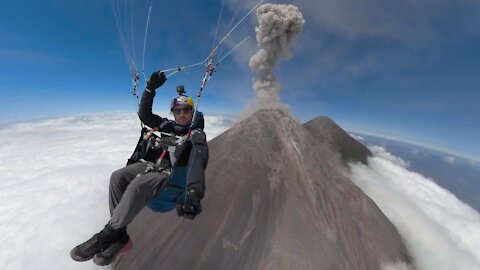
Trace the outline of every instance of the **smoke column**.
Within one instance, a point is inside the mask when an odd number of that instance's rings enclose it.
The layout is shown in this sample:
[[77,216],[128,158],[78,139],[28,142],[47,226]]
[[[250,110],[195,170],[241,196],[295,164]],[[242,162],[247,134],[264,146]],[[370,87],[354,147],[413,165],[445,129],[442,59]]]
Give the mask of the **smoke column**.
[[256,75],[255,81],[253,85],[259,107],[269,107],[280,103],[279,92],[281,88],[274,75],[273,70],[281,58],[289,60],[292,56],[289,47],[298,33],[302,31],[305,21],[302,14],[296,6],[290,5],[265,4],[257,8],[257,18],[260,24],[255,28],[258,45],[260,49],[250,59],[249,65]]

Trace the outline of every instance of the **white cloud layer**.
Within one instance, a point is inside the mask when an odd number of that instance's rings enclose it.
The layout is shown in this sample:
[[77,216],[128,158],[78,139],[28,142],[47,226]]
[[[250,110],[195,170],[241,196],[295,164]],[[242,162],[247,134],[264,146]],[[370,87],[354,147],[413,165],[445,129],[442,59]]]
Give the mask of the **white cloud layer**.
[[[108,114],[94,114],[18,124],[0,129],[0,173],[2,177],[0,189],[0,240],[7,248],[0,252],[0,263],[2,270],[33,269],[103,269],[90,262],[81,263],[72,261],[68,254],[72,247],[86,240],[103,227],[108,219],[108,183],[111,172],[123,166],[131,153],[139,136],[140,124],[135,114],[112,113]],[[370,167],[352,165],[353,179],[379,206],[400,231],[415,258],[417,269],[463,269],[480,269],[480,215],[448,192],[422,176],[408,171],[406,162],[377,147],[372,149],[376,156],[370,160]],[[212,139],[231,125],[235,119],[223,116],[207,116],[205,120],[208,139]],[[409,269],[406,265],[389,261],[383,269]]]
[[359,141],[364,141],[365,139],[361,136],[356,134],[350,133],[349,132],[349,136],[350,136],[356,140]]
[[[454,269],[471,270],[480,269],[480,214],[469,206],[458,199],[451,193],[419,174],[407,170],[404,161],[395,157],[380,147],[372,147],[374,157],[369,160],[369,167],[358,164],[351,164],[352,179],[367,195],[373,199],[385,214],[397,228],[404,239],[408,248],[414,257],[416,268],[420,270],[450,270]],[[389,264],[385,269],[402,269]]]
[[389,263],[382,265],[382,270],[415,270],[409,265],[408,265],[403,262],[398,262],[394,263]]
[[401,158],[393,155],[388,152],[382,147],[374,145],[370,147],[370,150],[377,155],[377,156],[389,161],[403,168],[407,168],[411,165],[409,163],[405,161]]
[[[109,114],[95,114],[46,120],[38,122],[17,124],[0,130],[0,174],[3,178],[0,182],[0,240],[5,247],[0,254],[1,270],[104,269],[96,266],[91,262],[79,263],[70,259],[69,253],[71,248],[88,239],[102,228],[108,220],[108,185],[111,172],[123,166],[133,150],[140,134],[140,122],[135,114],[113,113]],[[205,116],[207,137],[212,139],[228,127],[234,120],[221,116]]]

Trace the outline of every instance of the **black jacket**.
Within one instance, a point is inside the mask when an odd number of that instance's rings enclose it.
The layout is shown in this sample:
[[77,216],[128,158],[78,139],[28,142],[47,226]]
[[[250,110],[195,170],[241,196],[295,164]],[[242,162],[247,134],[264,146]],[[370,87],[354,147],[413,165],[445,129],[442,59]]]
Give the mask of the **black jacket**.
[[[192,128],[192,134],[189,140],[181,146],[177,146],[175,153],[177,160],[173,166],[173,170],[177,166],[182,166],[186,165],[190,166],[190,172],[188,176],[187,183],[189,183],[189,188],[193,188],[200,195],[200,199],[204,197],[205,189],[205,180],[204,171],[207,165],[209,156],[208,147],[206,140],[206,135],[203,130],[204,126],[204,120],[202,112],[197,112],[195,122]],[[153,100],[156,93],[155,91],[151,91],[146,89],[142,95],[138,113],[139,118],[143,123],[151,128],[158,128],[161,132],[172,133],[179,136],[183,136],[187,134],[190,126],[183,126],[177,125],[175,121],[168,120],[167,118],[163,118],[153,113],[152,110]]]

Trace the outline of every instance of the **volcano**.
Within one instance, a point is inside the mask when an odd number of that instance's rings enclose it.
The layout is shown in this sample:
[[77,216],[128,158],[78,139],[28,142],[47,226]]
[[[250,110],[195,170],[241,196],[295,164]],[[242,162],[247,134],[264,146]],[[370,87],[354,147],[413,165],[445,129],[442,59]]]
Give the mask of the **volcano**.
[[369,152],[328,118],[317,118],[303,125],[296,121],[288,112],[277,109],[264,109],[256,112],[209,142],[210,159],[206,173],[206,196],[202,203],[204,211],[192,221],[177,217],[173,212],[160,215],[145,208],[128,228],[134,244],[133,249],[116,264],[113,269],[326,269],[358,269],[381,270],[383,264],[399,262],[411,264],[412,260],[397,230],[379,209],[376,204],[348,179],[347,160],[365,162]]
[[339,126],[332,120],[328,117],[324,116],[319,116],[305,123],[304,126],[317,141],[319,143],[324,144],[324,148],[331,149],[334,155],[339,155],[340,158],[345,165],[349,162],[360,162],[367,165],[367,158],[373,154],[362,144],[358,142],[350,136]]

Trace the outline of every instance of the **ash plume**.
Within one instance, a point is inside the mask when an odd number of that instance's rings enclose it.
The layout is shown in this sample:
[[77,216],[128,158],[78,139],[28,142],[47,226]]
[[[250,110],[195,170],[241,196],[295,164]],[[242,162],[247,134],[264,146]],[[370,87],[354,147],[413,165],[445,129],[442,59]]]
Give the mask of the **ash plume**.
[[297,7],[293,5],[275,4],[265,4],[257,8],[257,17],[259,24],[256,28],[256,38],[260,49],[250,59],[249,65],[256,75],[253,86],[257,99],[257,103],[260,108],[272,107],[280,103],[280,99],[279,94],[281,86],[276,79],[273,71],[280,59],[290,59],[292,55],[289,48],[298,33],[302,32],[305,21],[302,14]]

